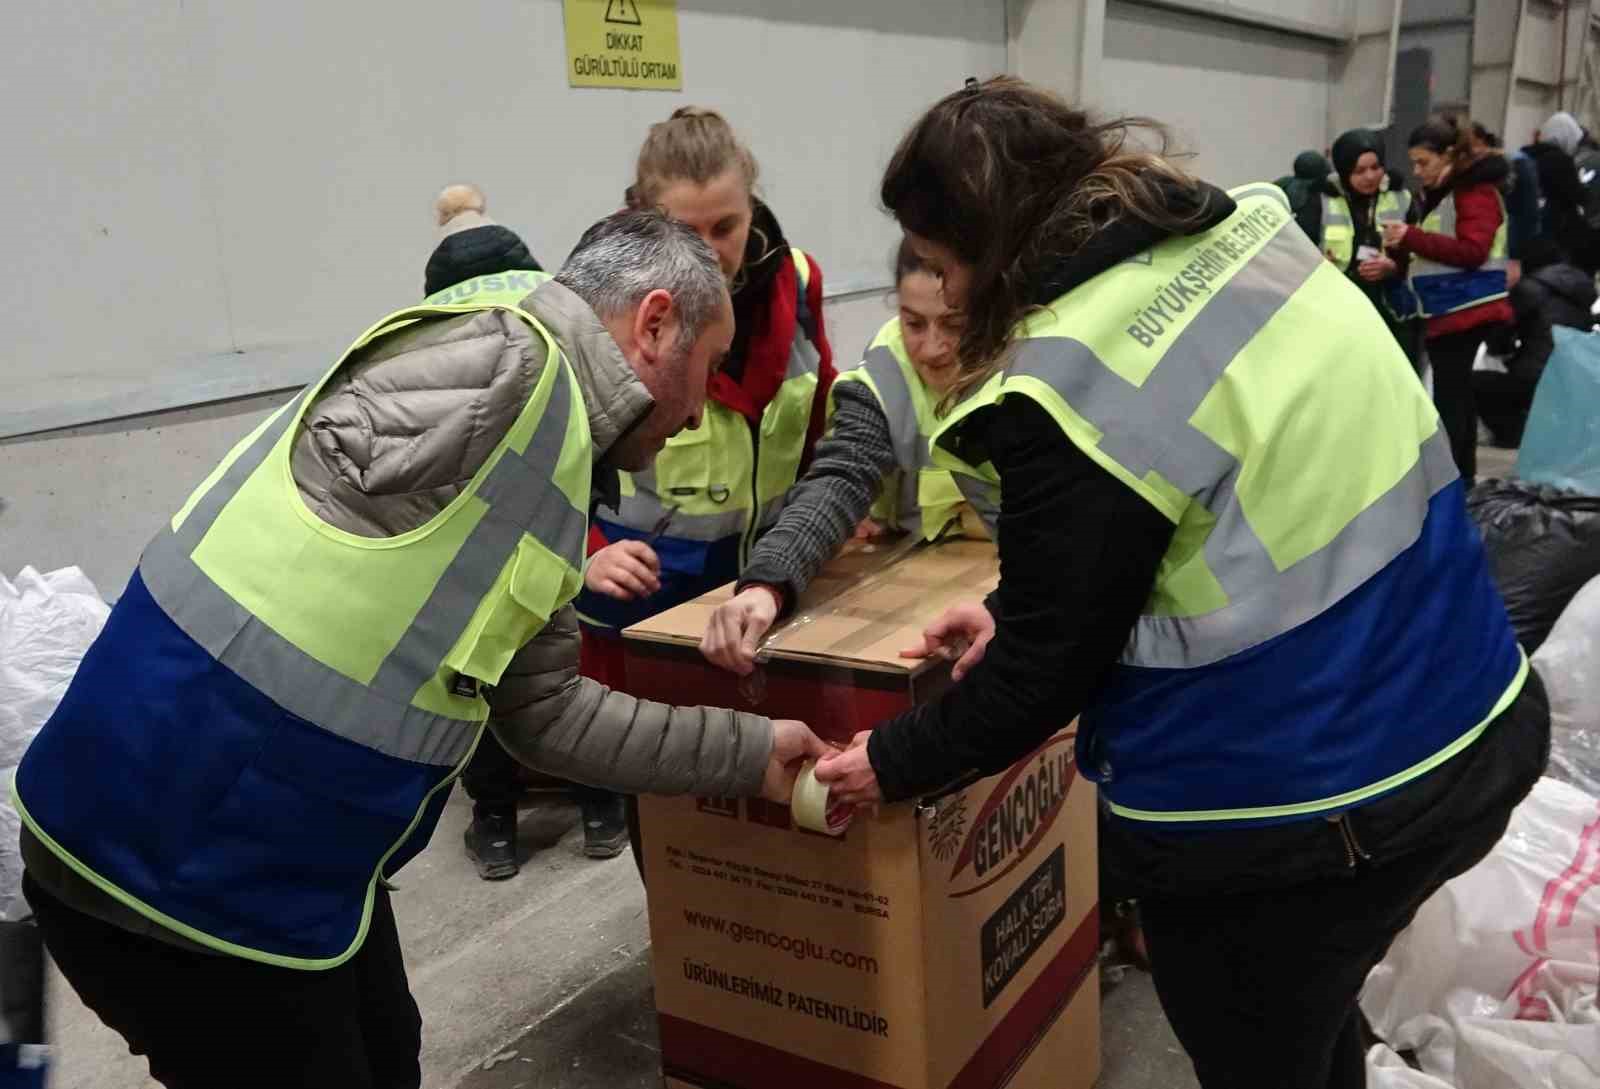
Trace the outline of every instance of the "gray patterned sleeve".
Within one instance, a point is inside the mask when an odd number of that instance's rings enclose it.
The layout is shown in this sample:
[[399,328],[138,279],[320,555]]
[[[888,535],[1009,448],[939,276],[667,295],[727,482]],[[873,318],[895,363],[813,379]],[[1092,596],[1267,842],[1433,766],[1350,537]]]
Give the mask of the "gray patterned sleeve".
[[878,496],[885,477],[897,467],[888,420],[871,389],[861,382],[836,382],[832,391],[836,409],[829,430],[818,443],[808,473],[791,489],[779,521],[760,539],[740,580],[741,584],[764,583],[784,587],[791,603],[851,535]]

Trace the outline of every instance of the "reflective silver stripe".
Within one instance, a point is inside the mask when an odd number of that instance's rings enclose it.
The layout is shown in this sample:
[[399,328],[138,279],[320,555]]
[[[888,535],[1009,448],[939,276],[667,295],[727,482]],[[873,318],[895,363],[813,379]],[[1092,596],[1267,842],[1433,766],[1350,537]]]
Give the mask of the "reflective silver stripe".
[[1322,198],[1323,220],[1324,226],[1352,226],[1352,219],[1348,212],[1348,204],[1343,200],[1325,193]]
[[387,656],[371,682],[374,690],[406,703],[433,677],[514,553],[524,532],[534,537],[575,570],[582,569],[586,520],[554,482],[571,412],[571,382],[565,361],[557,354],[550,361],[557,370],[548,402],[523,455],[507,447],[476,493],[489,507],[439,578],[409,628]]
[[910,390],[898,361],[889,347],[881,345],[869,351],[861,367],[870,378],[889,426],[891,442],[899,468],[896,516],[901,528],[911,532],[920,532],[922,525],[919,485],[919,470],[932,463],[927,440],[920,431]]
[[982,520],[992,537],[997,534],[1000,509],[1001,492],[989,482],[963,473],[954,473],[953,476],[963,496]]
[[[612,510],[613,517],[608,519],[641,532],[650,532],[666,512],[673,497],[668,496],[666,506],[656,492],[658,486],[653,468],[631,473],[635,488],[634,494],[622,496],[616,509],[601,507],[601,512]],[[710,542],[741,533],[747,525],[747,508],[734,502],[736,498],[729,492],[730,509],[712,514],[689,514],[676,509],[663,535],[683,539]]]
[[797,325],[794,338],[788,358],[785,376],[786,380],[809,375],[816,375],[820,368],[820,353],[805,335],[802,329]]
[[298,417],[302,405],[309,392],[309,387],[294,397],[229,467],[210,489],[199,499],[176,531],[176,540],[186,553],[192,552],[212,526],[223,508],[254,471],[258,468],[284,433]]
[[[1011,373],[1032,375],[1052,386],[1072,408],[1103,433],[1100,448],[1137,478],[1154,470],[1211,511],[1217,520],[1205,544],[1206,561],[1232,604],[1201,618],[1141,617],[1123,659],[1128,664],[1181,668],[1209,664],[1280,634],[1326,609],[1414,542],[1427,503],[1416,501],[1416,491],[1398,487],[1344,528],[1333,542],[1284,573],[1278,572],[1267,549],[1248,522],[1234,489],[1241,464],[1188,422],[1229,365],[1319,266],[1321,259],[1301,234],[1281,229],[1193,318],[1140,389],[1132,386],[1106,367],[1085,344],[1066,338],[1038,338],[1019,343]],[[1447,462],[1438,460],[1442,441],[1437,435],[1424,448],[1421,475],[1431,494],[1455,477]]]
[[1361,586],[1418,539],[1428,512],[1428,501],[1458,476],[1447,440],[1441,428],[1422,445],[1418,461],[1397,484],[1343,528],[1333,541],[1219,610],[1193,618],[1141,616],[1122,659],[1125,664],[1157,668],[1194,668],[1219,661],[1304,624]]
[[1228,190],[1228,195],[1238,202],[1250,197],[1264,197],[1277,203],[1285,211],[1292,211],[1286,194],[1274,184],[1259,182],[1245,185]]
[[174,534],[165,529],[145,550],[139,572],[151,594],[166,614],[191,638],[222,664],[287,712],[352,742],[403,760],[451,768],[465,757],[477,734],[480,723],[449,718],[390,700],[323,664],[273,631],[225,593],[197,566]]

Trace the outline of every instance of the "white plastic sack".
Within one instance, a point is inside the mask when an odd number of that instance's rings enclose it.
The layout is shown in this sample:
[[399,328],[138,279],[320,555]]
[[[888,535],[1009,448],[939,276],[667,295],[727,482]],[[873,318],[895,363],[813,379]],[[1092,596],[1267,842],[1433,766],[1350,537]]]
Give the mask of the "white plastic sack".
[[[1424,1073],[1456,1089],[1593,1089],[1600,1084],[1600,1012],[1595,1005],[1600,959],[1600,801],[1567,784],[1546,777],[1514,814],[1505,836],[1485,860],[1430,898],[1367,981],[1361,1003],[1376,1032],[1394,1048],[1415,1051]],[[1429,1082],[1407,1081],[1392,1067],[1378,1067],[1394,1089],[1434,1088]],[[1388,1057],[1374,1050],[1368,1065]]]
[[1550,700],[1552,723],[1552,748],[1549,774],[1600,798],[1600,576],[1586,583],[1563,610],[1550,634],[1531,659],[1544,681]]
[[1450,1084],[1430,1075],[1411,1069],[1399,1055],[1383,1044],[1377,1044],[1367,1054],[1368,1089],[1454,1089]]
[[0,919],[13,920],[28,914],[20,893],[21,863],[17,842],[20,821],[10,803],[10,778],[25,749],[59,703],[84,654],[104,625],[110,610],[91,581],[75,566],[43,574],[27,566],[13,582],[0,575],[0,788]]

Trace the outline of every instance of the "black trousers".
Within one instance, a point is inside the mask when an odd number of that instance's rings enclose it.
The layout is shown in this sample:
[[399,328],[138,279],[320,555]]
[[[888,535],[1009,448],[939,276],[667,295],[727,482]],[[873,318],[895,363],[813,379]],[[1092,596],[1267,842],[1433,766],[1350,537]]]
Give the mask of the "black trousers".
[[1476,481],[1477,439],[1477,418],[1472,369],[1478,347],[1492,332],[1488,327],[1464,331],[1427,340],[1427,353],[1433,375],[1434,401],[1450,443],[1456,465],[1465,485],[1470,489]]
[[1479,372],[1472,375],[1474,394],[1478,415],[1500,443],[1513,447],[1520,446],[1536,386],[1514,375],[1494,372]]
[[1549,708],[1537,675],[1531,674],[1523,695],[1467,750],[1406,788],[1330,822],[1321,818],[1258,829],[1181,834],[1135,827],[1139,823],[1112,817],[1102,826],[1103,848],[1118,887],[1138,896],[1158,996],[1205,1089],[1361,1089],[1367,1084],[1358,996],[1364,979],[1426,898],[1484,857],[1502,835],[1511,812],[1541,774],[1549,752]]
[[[520,772],[521,764],[507,752],[492,730],[486,730],[461,776],[462,785],[473,802],[475,819],[482,819],[498,811],[514,810],[524,790]],[[615,796],[611,791],[571,782],[567,787],[571,796],[583,806],[603,804]]]
[[133,934],[65,906],[24,875],[24,890],[51,956],[86,1006],[127,1041],[131,1053],[147,1057],[152,1077],[171,1089],[288,1089],[417,1089],[420,1085],[421,1017],[408,985],[388,893],[378,889],[368,935],[361,949],[344,965],[320,972],[270,966],[230,956],[194,952]]

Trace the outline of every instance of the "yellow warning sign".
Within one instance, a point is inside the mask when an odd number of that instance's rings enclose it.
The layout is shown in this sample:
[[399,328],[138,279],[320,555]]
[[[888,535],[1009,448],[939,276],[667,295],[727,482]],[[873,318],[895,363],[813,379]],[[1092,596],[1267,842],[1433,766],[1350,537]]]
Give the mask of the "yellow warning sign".
[[564,7],[569,85],[576,87],[613,87],[662,90],[681,90],[682,82],[678,35],[676,0],[564,0]]

